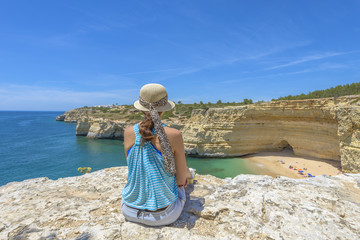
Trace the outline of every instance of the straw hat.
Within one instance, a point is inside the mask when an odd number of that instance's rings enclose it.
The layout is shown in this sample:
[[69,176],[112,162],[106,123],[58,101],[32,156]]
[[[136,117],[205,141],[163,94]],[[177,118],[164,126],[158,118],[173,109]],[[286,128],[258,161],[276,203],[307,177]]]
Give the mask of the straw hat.
[[[154,106],[157,111],[160,112],[164,111],[168,111],[175,107],[175,103],[171,101],[167,100],[167,92],[165,87],[160,84],[152,83],[145,85],[141,88],[139,98],[141,98],[145,101],[149,103],[155,103],[160,100],[164,98],[166,98],[166,100],[162,106]],[[140,102],[140,100],[138,100],[134,102],[134,107],[142,111],[149,111],[149,107],[143,106]]]

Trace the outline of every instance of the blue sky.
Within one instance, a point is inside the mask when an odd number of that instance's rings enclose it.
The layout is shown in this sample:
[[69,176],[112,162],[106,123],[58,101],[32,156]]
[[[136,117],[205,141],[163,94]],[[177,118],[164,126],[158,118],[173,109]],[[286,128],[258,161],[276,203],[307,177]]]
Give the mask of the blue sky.
[[73,108],[103,104],[131,104],[137,99],[141,86],[148,83],[161,83],[167,88],[170,100],[179,101],[186,103],[216,101],[220,99],[224,102],[242,101],[242,99],[267,100],[290,94],[294,95],[360,81],[360,0],[330,1],[274,1],[207,0],[201,1],[68,1],[16,1],[2,1],[0,9],[0,110],[69,110]]

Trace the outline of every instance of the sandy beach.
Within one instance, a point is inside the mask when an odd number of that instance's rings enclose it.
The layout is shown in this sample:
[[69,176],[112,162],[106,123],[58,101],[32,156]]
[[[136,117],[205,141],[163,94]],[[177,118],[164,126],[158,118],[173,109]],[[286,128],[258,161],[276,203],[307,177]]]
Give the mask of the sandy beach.
[[[314,176],[324,175],[331,176],[336,176],[334,175],[342,174],[341,169],[341,161],[327,160],[309,157],[302,157],[294,155],[291,150],[285,150],[281,152],[265,152],[247,155],[241,158],[257,163],[255,169],[251,169],[259,173],[269,175],[274,177],[279,176],[284,176],[292,178],[302,178],[309,177],[308,173]],[[250,168],[254,168],[254,164],[251,164]],[[302,174],[298,170],[303,171]]]

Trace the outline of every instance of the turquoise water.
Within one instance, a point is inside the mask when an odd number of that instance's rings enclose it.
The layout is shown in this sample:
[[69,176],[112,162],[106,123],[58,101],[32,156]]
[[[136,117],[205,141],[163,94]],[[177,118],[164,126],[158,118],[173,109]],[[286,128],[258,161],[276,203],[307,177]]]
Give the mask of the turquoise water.
[[[47,177],[55,180],[62,177],[77,176],[81,174],[77,171],[78,167],[91,167],[93,171],[116,166],[126,166],[126,161],[123,148],[123,142],[118,140],[108,140],[104,139],[98,140],[88,139],[85,137],[76,137],[75,132],[76,124],[60,122],[55,121],[55,117],[65,112],[50,112],[0,111],[0,186],[13,181],[20,181],[31,178],[43,177]],[[254,173],[248,168],[249,164],[242,159],[238,158],[215,159],[203,158],[195,158],[187,157],[188,166],[197,169],[197,173],[202,174],[210,174],[221,178],[228,177],[233,177],[241,173]]]

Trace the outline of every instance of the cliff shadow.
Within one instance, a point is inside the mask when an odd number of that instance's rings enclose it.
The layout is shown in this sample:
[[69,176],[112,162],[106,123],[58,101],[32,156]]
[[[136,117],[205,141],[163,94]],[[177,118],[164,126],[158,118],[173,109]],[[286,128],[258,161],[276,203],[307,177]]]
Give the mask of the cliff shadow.
[[193,184],[188,185],[185,189],[186,193],[186,202],[183,210],[180,216],[173,224],[169,225],[169,227],[182,228],[192,229],[195,225],[195,222],[200,218],[201,212],[204,208],[205,198],[200,197],[190,196],[190,193],[194,191],[194,185],[195,185],[197,181],[195,179]]

